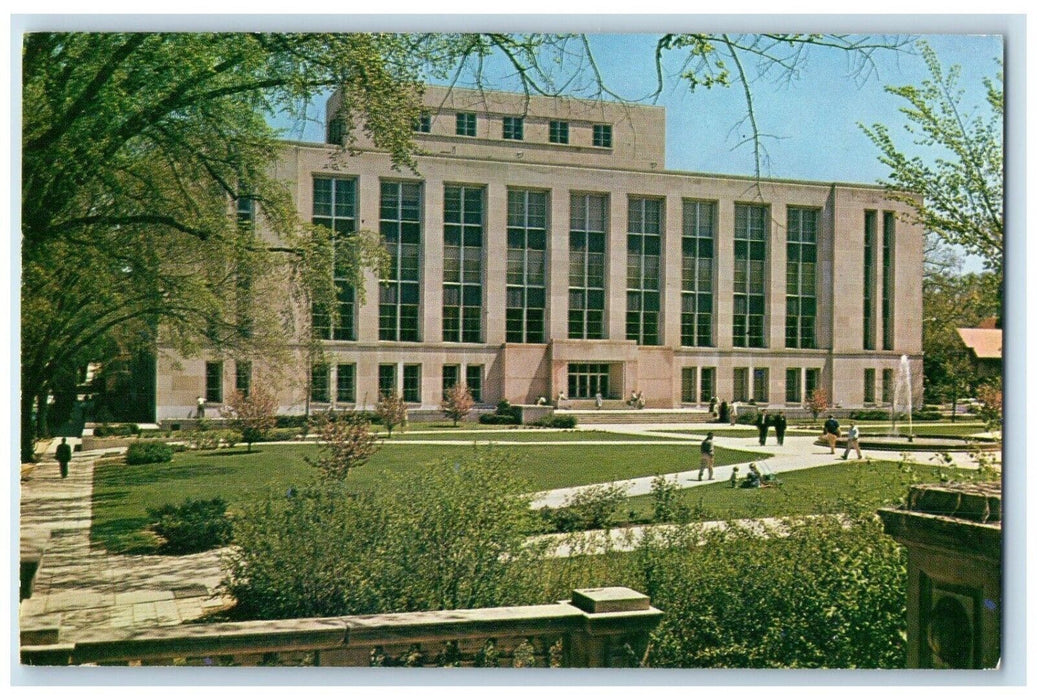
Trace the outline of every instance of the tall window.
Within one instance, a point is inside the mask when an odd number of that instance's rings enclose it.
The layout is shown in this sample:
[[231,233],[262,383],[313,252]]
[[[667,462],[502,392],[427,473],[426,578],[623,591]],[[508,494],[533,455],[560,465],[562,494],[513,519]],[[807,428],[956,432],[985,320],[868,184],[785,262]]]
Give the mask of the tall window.
[[785,341],[788,348],[816,348],[815,332],[817,303],[816,280],[818,211],[813,209],[790,208],[788,212],[786,314]]
[[882,402],[885,404],[892,404],[894,397],[894,371],[891,369],[882,369]]
[[883,254],[882,265],[883,282],[882,295],[883,350],[892,350],[894,342],[893,309],[894,267],[894,253],[895,215],[891,212],[884,212],[883,221],[883,233],[882,250]]
[[458,383],[460,375],[461,365],[442,365],[442,392],[445,398],[448,391]]
[[547,193],[525,190],[508,190],[507,262],[506,291],[506,342],[527,343],[541,343],[545,341],[545,331],[547,215]]
[[523,135],[524,119],[521,117],[513,117],[505,116],[503,119],[503,127],[502,134],[504,139],[511,140],[523,140]]
[[344,403],[355,403],[356,399],[356,364],[338,364],[336,370],[336,401]]
[[682,403],[695,403],[697,400],[697,367],[683,367],[681,370],[681,399]]
[[252,371],[252,363],[249,361],[236,361],[235,366],[235,389],[246,397],[249,395],[251,387]]
[[396,378],[397,366],[394,364],[380,364],[378,367],[378,389],[380,397],[390,396],[397,392],[397,383]]
[[205,362],[205,398],[206,402],[215,403],[222,403],[223,397],[223,362]]
[[404,401],[412,403],[421,403],[421,364],[405,364],[403,367],[403,397]]
[[583,194],[573,194],[571,198],[570,215],[569,268],[569,302],[568,337],[576,339],[601,339],[605,338],[604,321],[605,293],[605,252],[607,199],[605,195]]
[[314,363],[311,368],[311,401],[318,403],[325,403],[330,401],[330,369],[328,364],[324,363]]
[[769,401],[769,373],[767,368],[755,368],[753,372],[753,400],[765,403]]
[[479,403],[482,401],[483,370],[483,365],[467,365],[465,373],[466,383],[474,402]]
[[876,234],[877,228],[875,211],[866,211],[863,252],[863,348],[869,350],[875,350],[875,317],[874,312],[875,304],[876,260]]
[[786,395],[785,399],[786,403],[801,403],[803,398],[801,387],[801,372],[800,368],[788,368],[786,371]]
[[699,401],[703,403],[709,402],[715,396],[716,378],[716,368],[712,367],[702,367],[700,373],[700,396]]
[[662,212],[662,200],[637,197],[630,197],[628,210],[627,265],[627,295],[626,338],[642,345],[659,345],[660,275]]
[[733,401],[740,402],[748,401],[749,397],[749,370],[745,367],[737,367],[733,369]]
[[733,285],[734,291],[733,334],[733,345],[737,347],[765,347],[766,278],[768,211],[767,206],[736,204],[735,209],[734,257]]
[[476,136],[476,114],[467,112],[456,113],[455,131],[456,135],[473,137]]
[[421,234],[421,185],[417,183],[395,182],[381,182],[380,228],[382,241],[391,258],[387,276],[381,282],[379,293],[379,339],[395,341],[419,341],[419,308],[420,292],[419,269]]
[[872,368],[865,368],[863,374],[864,379],[863,396],[863,402],[867,404],[871,404],[875,402],[875,389],[876,371]]
[[569,123],[564,121],[559,121],[551,120],[549,123],[549,142],[559,144],[569,144]]
[[805,370],[805,380],[804,385],[805,391],[805,395],[808,399],[815,389],[819,388],[820,384],[820,368],[809,368]]
[[685,200],[683,204],[681,346],[712,346],[714,240],[715,236],[715,205],[711,202]]
[[328,178],[314,178],[313,184],[314,188],[312,223],[326,227],[333,232],[333,262],[332,273],[335,290],[337,318],[333,327],[330,309],[324,304],[314,304],[312,308],[312,327],[315,338],[327,340],[354,340],[355,293],[347,278],[346,255],[339,252],[346,239],[356,231],[356,181],[352,179]]
[[467,186],[446,186],[444,199],[443,322],[443,340],[450,342],[480,342],[482,338],[481,329],[482,305],[482,265],[484,224],[483,207],[483,188]]
[[592,144],[597,147],[612,148],[612,126],[607,124],[594,124],[592,132]]

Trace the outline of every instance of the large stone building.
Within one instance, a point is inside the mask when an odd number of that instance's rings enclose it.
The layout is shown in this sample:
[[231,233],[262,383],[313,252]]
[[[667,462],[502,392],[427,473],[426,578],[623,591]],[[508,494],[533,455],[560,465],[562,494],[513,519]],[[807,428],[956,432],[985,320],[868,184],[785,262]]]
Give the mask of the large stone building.
[[[384,281],[368,275],[366,304],[356,304],[353,290],[343,285],[339,295],[343,321],[332,329],[326,319],[313,318],[314,333],[323,339],[325,362],[309,368],[300,328],[295,377],[280,389],[282,412],[374,405],[380,392],[397,391],[416,408],[438,407],[445,386],[466,381],[480,403],[534,403],[540,398],[620,398],[639,390],[650,407],[702,407],[713,396],[793,409],[801,406],[814,386],[826,388],[833,404],[846,408],[888,403],[902,354],[908,357],[915,377],[921,377],[922,231],[905,218],[906,205],[889,200],[877,186],[712,175],[665,170],[665,114],[663,108],[429,87],[424,98],[428,109],[416,125],[417,173],[392,169],[388,154],[368,144],[347,158],[332,143],[342,138],[336,96],[329,101],[328,143],[286,143],[275,173],[289,185],[302,216],[340,231],[377,230],[392,255],[392,269]],[[187,359],[159,346],[155,418],[176,419],[192,416],[199,396],[216,405],[251,379],[252,364],[210,354]]]

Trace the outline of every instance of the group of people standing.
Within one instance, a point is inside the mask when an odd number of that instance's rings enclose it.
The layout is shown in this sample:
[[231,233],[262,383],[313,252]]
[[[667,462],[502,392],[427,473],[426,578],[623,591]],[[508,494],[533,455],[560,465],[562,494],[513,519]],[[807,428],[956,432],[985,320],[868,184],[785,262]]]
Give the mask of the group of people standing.
[[783,445],[785,435],[787,428],[787,420],[783,412],[779,412],[775,415],[768,415],[766,411],[761,411],[758,415],[755,424],[759,433],[759,445],[765,445],[769,429],[773,426],[776,436],[778,445]]

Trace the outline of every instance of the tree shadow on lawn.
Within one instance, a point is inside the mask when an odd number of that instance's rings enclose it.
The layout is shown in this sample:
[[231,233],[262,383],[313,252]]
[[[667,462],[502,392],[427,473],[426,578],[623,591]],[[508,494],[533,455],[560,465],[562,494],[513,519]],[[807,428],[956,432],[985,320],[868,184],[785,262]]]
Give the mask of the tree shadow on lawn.
[[96,486],[105,489],[122,486],[137,486],[167,482],[191,480],[203,476],[208,477],[225,475],[235,473],[235,469],[231,467],[216,467],[208,463],[178,464],[175,461],[171,463],[124,466],[115,465],[105,469],[96,479]]

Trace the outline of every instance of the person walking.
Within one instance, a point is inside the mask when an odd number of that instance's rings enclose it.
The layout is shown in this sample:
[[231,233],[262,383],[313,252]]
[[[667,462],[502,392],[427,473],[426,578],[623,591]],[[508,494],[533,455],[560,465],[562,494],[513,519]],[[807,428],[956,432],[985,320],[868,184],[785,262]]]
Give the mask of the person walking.
[[61,442],[57,447],[55,457],[59,464],[61,478],[67,478],[68,474],[68,466],[72,456],[72,450],[65,437],[62,437]]
[[727,402],[724,399],[719,405],[718,422],[725,423],[728,421],[729,413],[729,407]]
[[702,442],[700,446],[700,468],[698,474],[698,480],[702,482],[703,471],[708,469],[709,480],[714,480],[714,474],[715,450],[713,440],[714,436],[712,432],[708,432],[706,437]]
[[784,438],[787,427],[787,420],[783,412],[779,412],[774,421],[774,427],[778,445],[783,445]]
[[717,415],[716,413],[718,400],[715,395],[711,397],[709,404],[709,411],[711,418],[715,419]]
[[601,392],[595,394],[595,405],[596,409],[601,410],[603,403],[603,398]]
[[851,449],[855,450],[857,455],[857,459],[862,459],[862,454],[859,445],[860,432],[858,427],[852,421],[848,431],[846,448],[842,457],[843,461],[847,459]]
[[829,414],[823,426],[823,435],[830,449],[831,454],[835,454],[835,448],[837,439],[839,435],[839,422],[830,414]]
[[205,397],[199,396],[196,401],[197,411],[197,418],[201,419],[204,418],[205,412],[205,407],[206,401]]
[[770,420],[765,411],[760,411],[758,414],[756,424],[759,434],[759,443],[762,447],[765,444],[770,423]]

